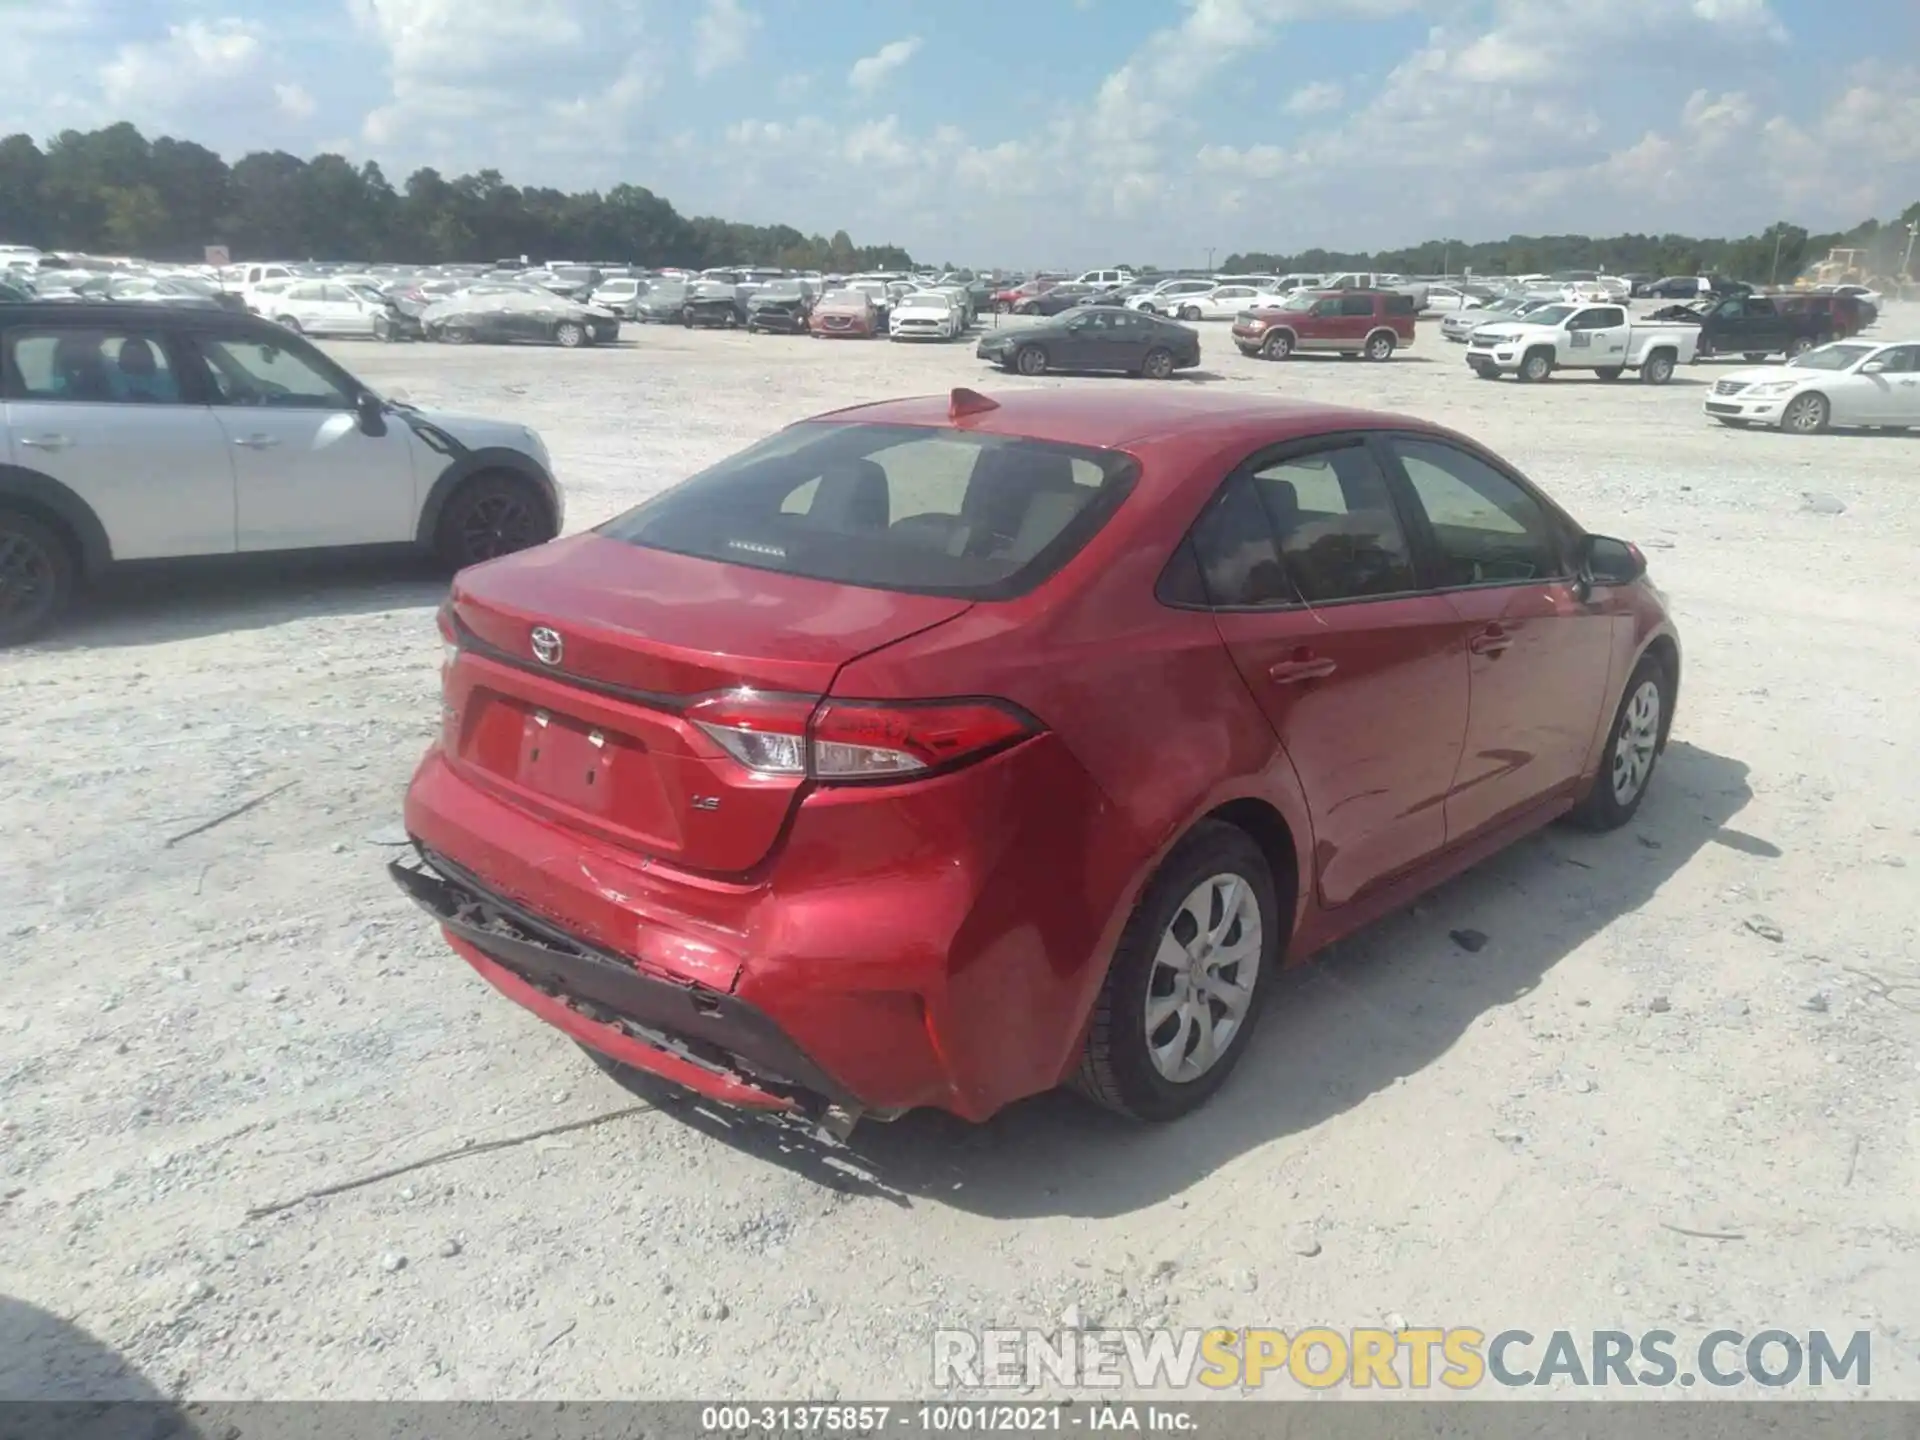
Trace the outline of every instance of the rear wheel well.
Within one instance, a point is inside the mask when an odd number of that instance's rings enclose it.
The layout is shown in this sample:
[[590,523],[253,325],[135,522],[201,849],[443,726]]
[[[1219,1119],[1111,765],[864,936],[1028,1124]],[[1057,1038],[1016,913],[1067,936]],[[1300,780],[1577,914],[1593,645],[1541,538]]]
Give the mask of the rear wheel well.
[[[1276,897],[1284,908],[1285,936],[1290,938],[1300,910],[1301,888],[1297,846],[1285,818],[1265,800],[1248,797],[1230,802],[1212,811],[1207,818],[1231,824],[1251,837],[1265,855],[1274,880]],[[1286,946],[1283,940],[1280,953],[1285,954]]]

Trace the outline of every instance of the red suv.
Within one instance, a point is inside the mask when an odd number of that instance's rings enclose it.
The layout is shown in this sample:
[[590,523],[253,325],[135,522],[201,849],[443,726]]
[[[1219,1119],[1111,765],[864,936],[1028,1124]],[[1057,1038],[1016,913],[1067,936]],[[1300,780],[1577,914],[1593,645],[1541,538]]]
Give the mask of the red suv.
[[857,1117],[933,1105],[972,1119],[1067,1081],[1124,1114],[1170,1119],[1206,1099],[1241,1056],[1275,973],[1559,815],[1602,829],[1625,824],[1642,801],[1669,730],[1681,669],[1673,628],[1633,546],[1589,535],[1520,475],[1475,443],[1419,420],[1179,390],[967,392],[855,408],[796,425],[593,530],[462,572],[439,619],[446,644],[441,732],[411,781],[404,820],[419,852],[393,872],[490,984],[597,1052],[730,1104],[800,1112],[839,1132]]
[[1389,360],[1396,348],[1414,343],[1418,302],[1410,295],[1387,290],[1304,291],[1291,297],[1281,307],[1241,312],[1231,329],[1236,345],[1246,355],[1281,361],[1299,350],[1363,355],[1370,360]]

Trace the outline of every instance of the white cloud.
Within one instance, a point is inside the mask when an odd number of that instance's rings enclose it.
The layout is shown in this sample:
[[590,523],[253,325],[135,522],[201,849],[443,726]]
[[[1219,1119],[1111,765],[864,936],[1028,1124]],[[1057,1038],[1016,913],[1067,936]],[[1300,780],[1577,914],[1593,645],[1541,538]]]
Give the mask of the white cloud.
[[163,41],[124,43],[100,71],[101,92],[107,105],[122,113],[168,113],[183,100],[204,92],[207,87],[223,87],[252,74],[262,58],[260,27],[236,18],[225,18],[208,21],[196,19],[170,26]]
[[1316,81],[1307,84],[1293,91],[1288,97],[1283,108],[1290,114],[1301,116],[1316,114],[1339,108],[1345,96],[1344,87],[1336,82]]
[[658,55],[649,42],[640,0],[347,0],[354,25],[386,51],[390,96],[364,116],[362,140],[407,164],[424,163],[446,171],[539,163],[541,184],[563,180],[570,161],[617,152],[626,144],[628,121],[658,84]]
[[694,71],[698,76],[707,77],[742,60],[762,22],[759,16],[747,10],[736,0],[708,0],[694,26]]
[[858,59],[852,66],[848,74],[848,82],[854,89],[864,92],[873,92],[894,73],[909,62],[921,48],[922,40],[916,36],[888,42],[874,53]]
[[280,83],[273,87],[280,112],[292,120],[309,120],[315,113],[317,106],[313,96],[302,86],[292,83]]

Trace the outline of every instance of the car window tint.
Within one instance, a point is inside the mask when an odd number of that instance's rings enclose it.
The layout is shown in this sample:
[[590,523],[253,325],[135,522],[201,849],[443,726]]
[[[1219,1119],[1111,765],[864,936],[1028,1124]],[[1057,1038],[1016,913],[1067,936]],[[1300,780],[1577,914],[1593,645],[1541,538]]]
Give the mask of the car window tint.
[[1891,348],[1878,357],[1884,361],[1886,372],[1903,374],[1920,372],[1920,346],[1906,345]]
[[322,298],[329,302],[338,303],[345,303],[353,301],[356,297],[352,291],[345,285],[329,284],[323,287]]
[[[1394,294],[1387,297],[1385,304],[1385,313],[1393,315],[1414,315],[1417,309],[1414,297],[1409,295]],[[1458,298],[1458,292],[1449,292],[1448,298]]]
[[1504,475],[1471,454],[1443,442],[1398,438],[1391,441],[1433,534],[1441,571],[1440,584],[1450,586],[1535,580],[1565,574],[1552,522],[1539,502]]
[[796,426],[610,522],[601,532],[637,545],[833,581],[890,589],[995,598],[1021,593],[1077,552],[1134,481],[1135,463],[1117,452],[895,426],[812,424]]
[[6,348],[5,393],[11,399],[108,403],[175,403],[181,398],[177,379],[159,336],[118,328],[62,328],[49,330],[20,330],[10,333]]
[[1352,444],[1268,464],[1252,473],[1253,484],[1279,542],[1281,563],[1298,597],[1312,604],[1408,592],[1417,588],[1410,543],[1395,511],[1386,480],[1366,445]]
[[1211,604],[1225,608],[1296,603],[1297,597],[1280,562],[1274,532],[1251,479],[1242,473],[1229,479],[1193,527],[1191,538]]
[[1374,297],[1370,295],[1350,295],[1343,298],[1341,313],[1351,317],[1363,317],[1373,315],[1375,306]]
[[351,408],[351,397],[324,371],[293,349],[267,342],[203,338],[198,342],[212,379],[217,404],[297,408]]

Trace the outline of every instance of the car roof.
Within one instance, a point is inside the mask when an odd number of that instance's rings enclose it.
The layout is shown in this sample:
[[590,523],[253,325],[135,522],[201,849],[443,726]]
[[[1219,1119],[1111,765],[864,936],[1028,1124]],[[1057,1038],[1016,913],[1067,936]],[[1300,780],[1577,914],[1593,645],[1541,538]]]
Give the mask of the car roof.
[[0,323],[97,328],[103,325],[154,326],[160,324],[176,328],[214,328],[246,331],[266,337],[285,337],[286,330],[264,318],[222,308],[188,309],[136,303],[83,303],[52,301],[36,301],[9,305],[0,311]]
[[[997,408],[967,415],[956,427],[979,432],[1097,448],[1125,448],[1146,442],[1177,441],[1184,438],[1228,441],[1244,430],[1274,442],[1343,430],[1389,428],[1442,433],[1429,422],[1398,414],[1273,397],[1212,393],[1176,381],[1146,390],[1014,390],[991,396]],[[872,402],[811,417],[857,423],[949,427],[951,396],[945,394]]]

